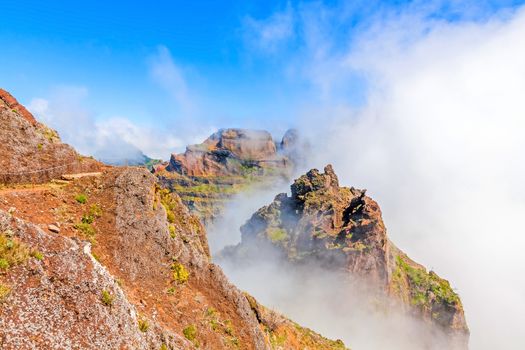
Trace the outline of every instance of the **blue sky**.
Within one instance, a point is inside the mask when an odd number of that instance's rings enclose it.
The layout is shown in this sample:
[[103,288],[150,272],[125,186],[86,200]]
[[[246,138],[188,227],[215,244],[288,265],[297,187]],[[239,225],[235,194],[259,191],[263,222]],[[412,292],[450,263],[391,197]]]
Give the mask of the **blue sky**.
[[[342,101],[351,106],[359,106],[366,99],[367,80],[357,72],[334,73],[329,82],[324,81],[325,69],[312,76],[320,60],[329,67],[330,59],[347,54],[352,48],[354,38],[379,17],[396,15],[408,10],[425,11],[425,16],[451,22],[482,19],[495,11],[518,5],[516,1],[439,1],[430,2],[386,1],[323,2],[293,1],[160,1],[153,3],[121,1],[8,1],[3,1],[0,16],[0,85],[13,93],[22,103],[29,104],[36,98],[51,99],[69,89],[84,91],[75,108],[82,108],[95,122],[120,116],[140,126],[156,127],[201,137],[211,128],[232,126],[266,128],[277,133],[300,122],[298,114],[314,102],[337,104]],[[175,74],[169,82],[163,79],[165,68]],[[49,116],[49,122],[63,134],[67,132]],[[188,129],[200,125],[202,130]]]

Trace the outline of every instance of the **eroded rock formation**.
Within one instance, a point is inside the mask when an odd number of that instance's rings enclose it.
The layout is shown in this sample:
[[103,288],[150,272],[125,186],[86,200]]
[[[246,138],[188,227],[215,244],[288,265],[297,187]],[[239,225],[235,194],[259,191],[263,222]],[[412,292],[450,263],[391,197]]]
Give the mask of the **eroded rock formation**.
[[286,259],[294,263],[314,263],[329,270],[347,271],[353,276],[358,276],[392,298],[397,306],[422,319],[437,330],[442,331],[451,339],[451,344],[460,348],[467,348],[469,331],[465,319],[461,301],[448,282],[413,261],[389,240],[379,206],[376,202],[366,195],[366,191],[353,188],[341,187],[332,168],[329,164],[322,173],[315,169],[300,177],[291,185],[291,197],[284,193],[277,195],[272,203],[258,210],[245,225],[241,227],[242,241],[238,246],[225,252],[238,258],[250,259],[262,251],[261,247],[269,244],[277,248]]
[[225,176],[243,174],[249,168],[283,168],[287,166],[288,159],[278,154],[274,141],[268,132],[259,130],[235,129],[222,129],[212,135],[201,144],[188,146],[184,154],[172,154],[167,170],[190,176]]

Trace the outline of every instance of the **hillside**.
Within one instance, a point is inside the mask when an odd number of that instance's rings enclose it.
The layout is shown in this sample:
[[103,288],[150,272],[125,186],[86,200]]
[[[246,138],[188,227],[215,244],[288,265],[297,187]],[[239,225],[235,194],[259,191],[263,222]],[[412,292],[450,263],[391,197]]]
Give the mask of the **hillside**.
[[[192,215],[177,195],[162,188],[156,177],[143,168],[123,167],[103,167],[99,173],[86,173],[81,160],[70,169],[57,168],[43,176],[2,179],[0,190],[0,348],[5,349],[116,349],[346,349],[340,341],[331,341],[286,319],[277,313],[264,308],[229,282],[219,267],[211,263],[205,230],[197,217]],[[38,136],[39,130],[47,130],[45,126],[27,119],[23,113],[4,108],[0,110],[2,120],[9,120],[9,129],[1,128],[0,136],[5,142],[2,151],[2,160],[18,171],[25,170],[30,160],[21,161],[22,153],[29,157],[39,149],[25,135]],[[42,148],[47,153],[38,166],[57,166],[63,162],[63,154],[79,157],[72,148],[61,143],[55,134]],[[55,180],[71,169],[78,174],[66,176],[66,180]]]
[[267,259],[270,252],[276,251],[284,260],[299,266],[316,265],[328,272],[339,271],[373,286],[372,293],[386,295],[384,308],[400,309],[426,323],[432,333],[443,333],[450,341],[449,348],[467,349],[469,333],[460,298],[447,281],[413,261],[389,240],[378,203],[366,195],[366,191],[341,186],[332,168],[329,164],[322,173],[315,169],[300,177],[291,185],[291,197],[284,193],[277,195],[272,203],[259,209],[241,228],[242,240],[239,246],[227,248],[222,254],[222,259],[233,259],[235,265],[241,266],[260,259]]

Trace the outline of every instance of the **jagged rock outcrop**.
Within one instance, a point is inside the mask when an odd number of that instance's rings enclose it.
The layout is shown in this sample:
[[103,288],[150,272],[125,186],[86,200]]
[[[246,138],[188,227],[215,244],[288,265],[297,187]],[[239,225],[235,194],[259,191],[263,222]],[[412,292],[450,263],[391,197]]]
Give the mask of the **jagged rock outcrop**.
[[61,142],[59,136],[55,131],[36,121],[29,111],[17,102],[15,98],[0,88],[0,183],[42,183],[66,173],[71,173],[91,171],[96,171],[100,169],[100,164],[94,160],[80,155],[68,145]]
[[339,186],[338,178],[329,164],[321,174],[316,168],[300,177],[291,185],[291,197],[283,193],[276,196],[273,202],[257,211],[246,224],[241,227],[242,241],[238,246],[225,252],[227,254],[241,256],[250,259],[261,251],[266,252],[261,247],[268,245],[275,246],[288,261],[299,263],[314,263],[330,270],[340,270],[350,272],[352,276],[359,276],[377,289],[391,296],[397,306],[422,319],[432,327],[445,333],[455,347],[466,348],[469,333],[460,299],[450,286],[448,282],[413,261],[389,240],[379,206],[376,202],[366,195],[366,190],[361,190]]
[[21,116],[33,126],[37,126],[38,123],[31,113],[22,105],[18,103],[18,101],[8,92],[0,88],[0,98],[5,106]]

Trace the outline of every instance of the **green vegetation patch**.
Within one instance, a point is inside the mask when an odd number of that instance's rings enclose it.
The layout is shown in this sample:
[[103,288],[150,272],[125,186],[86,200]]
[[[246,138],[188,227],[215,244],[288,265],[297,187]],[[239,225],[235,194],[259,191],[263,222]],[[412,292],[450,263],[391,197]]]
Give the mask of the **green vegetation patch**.
[[2,303],[8,296],[11,291],[11,288],[8,286],[0,283],[0,303]]
[[287,231],[281,228],[273,228],[273,227],[267,229],[267,237],[273,242],[280,242],[284,241],[288,239],[288,235]]
[[94,228],[90,223],[81,222],[74,225],[75,230],[76,229],[86,236],[88,238],[94,238],[96,232]]
[[100,206],[96,204],[93,204],[90,208],[88,212],[83,215],[81,219],[81,222],[87,224],[92,224],[96,218],[98,218],[102,216],[102,210]]
[[197,329],[195,325],[192,324],[183,329],[183,333],[186,339],[187,339],[193,342],[196,339],[197,335]]
[[8,270],[10,267],[21,264],[26,262],[30,256],[31,253],[27,246],[15,238],[12,238],[3,233],[0,236],[0,270]]
[[43,260],[44,256],[43,255],[40,251],[36,250],[33,250],[30,255],[36,259],[40,261]]
[[75,199],[78,203],[83,204],[85,204],[86,203],[88,199],[86,194],[82,193],[75,195]]
[[114,301],[114,297],[109,291],[105,290],[103,290],[101,294],[101,300],[103,304],[107,306],[111,306],[112,305]]
[[221,319],[221,315],[214,307],[208,307],[205,312],[205,317],[212,330],[218,333],[222,333],[229,347],[235,349],[239,348],[240,342],[238,338],[235,334],[235,330],[232,321],[228,319],[225,320]]
[[160,197],[160,201],[166,212],[167,218],[167,219],[170,224],[175,223],[176,219],[176,216],[174,212],[177,208],[178,204],[167,189],[157,189],[159,192]]
[[146,319],[142,318],[139,318],[138,323],[138,327],[141,332],[147,332],[149,329],[149,323]]
[[[459,303],[459,297],[452,289],[448,281],[441,278],[433,272],[427,272],[423,269],[411,266],[403,257],[399,256],[397,258],[397,265],[400,270],[405,273],[412,288],[411,292],[411,303],[414,305],[429,306],[432,294],[435,298],[436,302],[441,303],[445,303],[451,305],[455,305]],[[399,272],[395,271],[393,276],[399,275],[395,278],[400,278]]]
[[173,224],[169,224],[168,229],[169,229],[170,237],[174,239],[175,237],[176,239],[176,229],[174,225]]
[[272,348],[280,348],[285,345],[285,344],[287,340],[287,334],[285,333],[281,334],[271,333],[269,339],[270,337],[270,344]]
[[96,219],[102,217],[102,211],[101,207],[97,204],[92,204],[89,209],[82,217],[80,222],[75,224],[74,228],[81,232],[85,236],[89,239],[93,239],[96,234],[96,230],[92,225]]
[[187,269],[186,269],[184,265],[178,262],[175,262],[171,264],[172,278],[176,283],[182,284],[188,281],[189,277],[189,273]]
[[58,141],[59,139],[58,133],[54,130],[46,126],[44,126],[42,125],[39,130],[40,132],[47,140],[51,142]]

